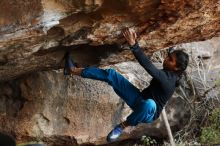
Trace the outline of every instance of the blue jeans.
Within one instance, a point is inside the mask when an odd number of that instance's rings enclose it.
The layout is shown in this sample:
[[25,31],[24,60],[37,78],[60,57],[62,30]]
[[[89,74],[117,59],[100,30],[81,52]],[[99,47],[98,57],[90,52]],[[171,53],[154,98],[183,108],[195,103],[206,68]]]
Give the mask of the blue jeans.
[[132,84],[125,78],[120,74],[113,69],[101,69],[94,67],[88,67],[83,70],[81,76],[85,78],[89,78],[104,81],[111,85],[118,96],[120,96],[133,111],[127,118],[127,122],[132,126],[136,126],[139,123],[151,123],[153,120],[154,115],[156,111],[156,104],[154,100],[150,99],[145,100],[139,95],[141,94],[139,89],[137,88]]

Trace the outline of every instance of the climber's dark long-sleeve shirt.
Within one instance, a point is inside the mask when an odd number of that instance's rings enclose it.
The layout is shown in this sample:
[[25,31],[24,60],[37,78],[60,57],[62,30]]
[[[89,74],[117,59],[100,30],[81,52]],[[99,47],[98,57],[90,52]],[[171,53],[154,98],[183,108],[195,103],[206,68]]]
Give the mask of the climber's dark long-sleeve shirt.
[[137,42],[135,45],[130,47],[134,55],[140,64],[153,78],[150,83],[150,85],[141,92],[141,96],[145,99],[152,99],[156,102],[157,108],[157,110],[154,116],[154,120],[158,118],[162,110],[166,103],[172,95],[174,93],[176,81],[177,81],[178,77],[174,72],[165,70],[163,69],[161,70],[156,68],[149,59],[144,53],[142,49],[139,46]]

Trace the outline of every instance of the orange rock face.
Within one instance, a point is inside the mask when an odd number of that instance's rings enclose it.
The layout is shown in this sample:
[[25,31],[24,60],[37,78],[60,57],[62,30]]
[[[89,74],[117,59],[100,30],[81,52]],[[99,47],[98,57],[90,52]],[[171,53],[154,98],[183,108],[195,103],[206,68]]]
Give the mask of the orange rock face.
[[[181,43],[203,40],[219,35],[220,5],[218,0],[174,0],[130,0],[126,1],[110,0],[37,0],[30,1],[26,0],[12,0],[14,1],[1,0],[0,7],[0,80],[10,80],[26,73],[49,68],[60,68],[58,64],[61,60],[63,53],[64,47],[74,48],[82,44],[99,46],[105,44],[116,44],[120,45],[125,42],[121,34],[121,30],[126,27],[130,27],[135,29],[139,36],[139,42],[142,47],[146,49],[146,52],[153,52],[165,47]],[[115,62],[119,62],[132,59],[132,57],[124,57],[129,56],[129,52],[122,52],[114,58]],[[117,58],[127,58],[118,61]],[[108,64],[110,63],[107,59],[105,62]],[[13,70],[13,74],[9,73]],[[40,53],[41,55],[35,55]]]

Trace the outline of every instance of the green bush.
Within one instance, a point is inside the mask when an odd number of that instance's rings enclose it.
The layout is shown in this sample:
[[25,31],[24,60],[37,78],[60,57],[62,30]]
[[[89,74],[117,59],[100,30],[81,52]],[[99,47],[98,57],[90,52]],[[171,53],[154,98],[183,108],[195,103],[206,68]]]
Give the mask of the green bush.
[[151,137],[146,136],[142,136],[142,137],[139,144],[135,144],[134,146],[152,146],[157,144],[156,140],[151,138]]
[[214,109],[209,119],[210,121],[210,125],[207,127],[202,128],[202,132],[200,137],[201,143],[208,144],[220,144],[220,108],[215,108],[217,109]]

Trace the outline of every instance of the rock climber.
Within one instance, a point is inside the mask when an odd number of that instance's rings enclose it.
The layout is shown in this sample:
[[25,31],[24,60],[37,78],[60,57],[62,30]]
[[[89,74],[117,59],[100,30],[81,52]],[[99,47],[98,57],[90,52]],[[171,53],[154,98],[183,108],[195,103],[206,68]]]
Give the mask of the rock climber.
[[68,75],[72,74],[82,76],[80,77],[104,81],[111,85],[118,96],[121,97],[132,110],[132,113],[127,117],[125,121],[115,126],[113,130],[108,134],[107,139],[108,142],[112,142],[117,140],[123,132],[126,127],[131,126],[135,126],[141,123],[151,123],[158,118],[168,100],[170,99],[175,89],[178,85],[181,77],[183,73],[186,69],[189,61],[189,57],[188,54],[180,50],[175,50],[169,54],[164,60],[163,65],[163,69],[157,69],[152,63],[149,59],[149,57],[145,55],[143,51],[139,46],[136,33],[134,30],[127,28],[121,32],[130,47],[130,49],[139,63],[153,78],[150,83],[150,85],[141,91],[127,80],[127,79],[113,69],[102,69],[94,67],[79,68],[75,66],[73,61],[69,53],[65,54],[65,59],[64,75]]

